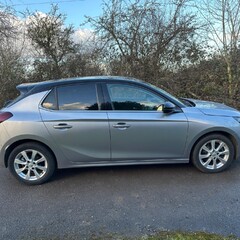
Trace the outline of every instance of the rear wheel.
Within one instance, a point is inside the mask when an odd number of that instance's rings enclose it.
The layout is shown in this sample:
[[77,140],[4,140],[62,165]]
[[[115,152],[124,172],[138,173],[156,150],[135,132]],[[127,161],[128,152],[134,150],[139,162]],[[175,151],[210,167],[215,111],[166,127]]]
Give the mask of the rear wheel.
[[220,172],[228,168],[232,162],[234,158],[234,147],[232,142],[226,137],[222,135],[218,134],[213,134],[205,137],[200,140],[196,145],[193,150],[192,155],[192,161],[193,163],[200,171],[210,173]]
[[35,143],[25,143],[16,147],[11,153],[9,157],[9,168],[12,174],[20,181],[30,185],[34,185],[41,184],[49,180],[55,171],[56,165],[54,157],[50,151],[45,147],[39,144]]

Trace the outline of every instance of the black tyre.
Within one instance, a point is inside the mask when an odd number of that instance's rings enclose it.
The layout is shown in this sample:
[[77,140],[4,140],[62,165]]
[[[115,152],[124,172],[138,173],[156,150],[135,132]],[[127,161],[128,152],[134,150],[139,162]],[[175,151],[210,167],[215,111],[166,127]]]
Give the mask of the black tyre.
[[12,151],[8,159],[8,164],[10,172],[20,181],[26,184],[31,185],[36,185],[41,184],[47,181],[51,178],[55,171],[56,167],[56,163],[54,157],[50,151],[45,147],[39,144],[32,142],[28,142],[30,143],[25,143],[18,146]]
[[208,173],[213,173],[220,172],[228,168],[231,164],[234,158],[234,146],[230,139],[220,134],[212,134],[205,137],[204,137],[198,141],[193,150],[191,158],[193,163],[200,171]]

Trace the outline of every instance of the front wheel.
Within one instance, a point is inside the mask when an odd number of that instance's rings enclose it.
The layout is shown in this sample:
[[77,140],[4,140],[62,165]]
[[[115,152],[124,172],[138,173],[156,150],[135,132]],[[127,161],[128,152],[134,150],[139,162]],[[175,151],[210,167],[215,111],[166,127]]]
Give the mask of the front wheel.
[[51,152],[45,147],[36,143],[32,143],[28,142],[30,143],[25,143],[18,146],[12,151],[10,155],[8,160],[10,172],[19,180],[29,185],[34,185],[41,184],[49,180],[55,171],[56,167],[55,160]]
[[220,172],[228,168],[231,164],[234,158],[234,147],[232,142],[226,137],[222,135],[218,134],[213,134],[202,138],[195,146],[192,153],[192,161],[193,163],[200,171],[210,173]]

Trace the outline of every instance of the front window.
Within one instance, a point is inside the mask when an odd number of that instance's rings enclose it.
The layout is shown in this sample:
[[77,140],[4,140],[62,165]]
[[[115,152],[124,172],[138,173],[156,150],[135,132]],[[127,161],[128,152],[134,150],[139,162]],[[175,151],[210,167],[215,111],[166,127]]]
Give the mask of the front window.
[[128,110],[149,111],[154,111],[158,110],[159,106],[165,103],[167,101],[166,100],[150,91],[146,90],[143,88],[132,85],[124,84],[107,84],[107,86],[111,101],[113,105],[114,110]]
[[183,105],[187,106],[189,105],[185,103],[185,102],[178,98],[174,96],[162,89],[157,87],[158,86],[153,85],[149,83],[145,83],[147,84],[159,92],[164,94],[169,98],[174,100],[175,102],[180,104],[180,105],[184,104]]

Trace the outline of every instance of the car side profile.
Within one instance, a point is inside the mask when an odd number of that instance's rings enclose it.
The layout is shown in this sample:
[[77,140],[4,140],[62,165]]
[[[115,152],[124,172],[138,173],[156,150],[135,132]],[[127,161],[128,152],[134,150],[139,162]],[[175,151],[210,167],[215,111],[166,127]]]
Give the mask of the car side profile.
[[0,112],[0,137],[1,159],[4,164],[19,181],[32,185],[42,184],[51,178],[56,169],[97,166],[147,164],[178,163],[187,163],[191,161],[200,171],[210,173],[220,172],[228,168],[234,159],[238,159],[240,139],[240,112],[223,104],[190,99],[179,99],[160,89],[146,82],[130,78],[106,76],[56,80],[36,83],[21,84],[16,87],[20,92],[19,97],[6,105]]

